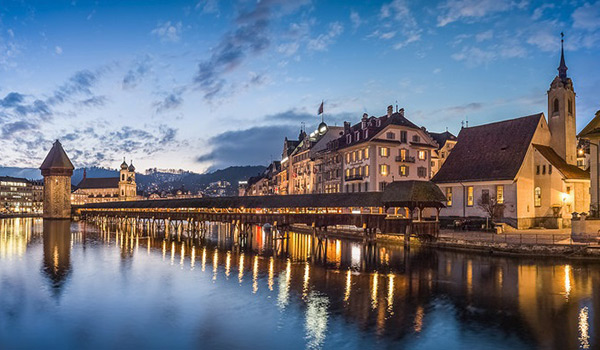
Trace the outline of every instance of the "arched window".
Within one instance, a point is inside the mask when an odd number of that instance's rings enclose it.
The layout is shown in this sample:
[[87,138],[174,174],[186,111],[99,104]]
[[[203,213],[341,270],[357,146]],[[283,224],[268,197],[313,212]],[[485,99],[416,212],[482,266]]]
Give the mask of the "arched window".
[[572,115],[573,113],[573,104],[571,99],[569,99],[568,102],[568,111],[569,115]]
[[124,190],[121,190],[121,194],[124,196],[125,195]]
[[125,181],[125,176],[126,175],[122,174],[122,181]]
[[536,207],[540,207],[541,205],[541,189],[540,187],[536,187],[534,190],[534,204]]
[[557,98],[555,98],[553,104],[553,113],[558,113],[559,111],[559,102]]

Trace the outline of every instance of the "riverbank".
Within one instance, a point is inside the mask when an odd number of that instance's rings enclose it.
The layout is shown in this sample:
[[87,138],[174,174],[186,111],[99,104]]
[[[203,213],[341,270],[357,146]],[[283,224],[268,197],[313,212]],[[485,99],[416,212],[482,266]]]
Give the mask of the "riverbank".
[[0,214],[0,219],[15,218],[41,218],[43,214],[39,213],[14,213],[12,214]]
[[[440,249],[479,253],[489,255],[559,258],[574,259],[589,259],[600,260],[600,245],[573,242],[567,230],[526,230],[505,234],[497,234],[485,232],[471,232],[442,230],[437,241],[431,242],[423,242],[413,237],[410,242],[411,246],[421,246]],[[349,239],[358,241],[366,239],[361,229],[347,228],[339,228],[327,230],[327,236],[331,238]],[[400,235],[376,234],[377,241],[383,243],[404,244],[404,237]],[[294,225],[293,230],[300,233],[312,234],[312,227]]]

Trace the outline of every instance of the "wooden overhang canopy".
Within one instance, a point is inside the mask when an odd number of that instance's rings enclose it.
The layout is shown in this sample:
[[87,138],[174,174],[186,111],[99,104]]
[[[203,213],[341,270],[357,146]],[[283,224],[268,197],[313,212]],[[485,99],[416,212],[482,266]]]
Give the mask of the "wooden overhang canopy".
[[421,207],[431,207],[442,208],[446,200],[445,196],[436,185],[428,181],[399,181],[388,184],[383,192],[342,193],[326,194],[253,196],[210,197],[177,199],[168,199],[91,203],[79,207],[83,209],[112,209],[195,208],[295,208],[386,207],[406,207],[410,208]]

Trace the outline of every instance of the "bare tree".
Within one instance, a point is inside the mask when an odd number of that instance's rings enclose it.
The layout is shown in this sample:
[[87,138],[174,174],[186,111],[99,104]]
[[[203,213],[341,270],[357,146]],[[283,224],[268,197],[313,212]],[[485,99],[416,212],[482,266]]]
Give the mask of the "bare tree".
[[485,211],[489,218],[493,221],[502,218],[505,207],[505,202],[500,203],[497,201],[497,197],[495,193],[490,196],[483,196],[477,200],[477,206]]

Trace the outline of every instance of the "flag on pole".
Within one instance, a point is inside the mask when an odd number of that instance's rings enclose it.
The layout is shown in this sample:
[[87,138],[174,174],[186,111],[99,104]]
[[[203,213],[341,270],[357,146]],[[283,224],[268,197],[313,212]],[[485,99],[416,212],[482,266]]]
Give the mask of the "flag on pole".
[[318,115],[324,114],[323,113],[324,101],[323,103],[323,100],[318,110]]

